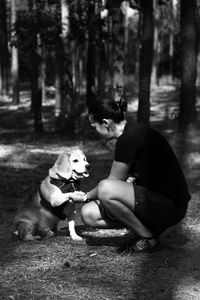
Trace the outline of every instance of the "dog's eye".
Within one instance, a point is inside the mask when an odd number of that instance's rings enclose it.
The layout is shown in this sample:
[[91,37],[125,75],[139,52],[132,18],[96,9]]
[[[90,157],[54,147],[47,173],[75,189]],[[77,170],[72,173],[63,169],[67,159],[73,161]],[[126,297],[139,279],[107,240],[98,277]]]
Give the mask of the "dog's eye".
[[73,162],[76,163],[78,162],[78,159],[74,159]]

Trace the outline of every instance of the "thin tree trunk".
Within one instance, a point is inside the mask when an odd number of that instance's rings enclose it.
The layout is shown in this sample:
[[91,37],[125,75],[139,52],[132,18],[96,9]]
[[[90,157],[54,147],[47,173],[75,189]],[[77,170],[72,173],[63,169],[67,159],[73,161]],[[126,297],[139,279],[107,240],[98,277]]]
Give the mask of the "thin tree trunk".
[[106,69],[105,65],[106,61],[105,52],[104,44],[105,43],[101,42],[100,43],[98,51],[98,68],[97,72],[98,80],[98,94],[100,97],[104,97],[105,91]]
[[0,77],[0,81],[1,95],[7,95],[9,91],[9,55],[8,46],[7,27],[7,21],[6,6],[6,2],[5,0],[1,0],[0,3],[0,68],[1,72]]
[[[11,86],[12,102],[13,104],[18,105],[19,103],[19,68],[18,55],[18,51],[17,47],[12,45],[11,50]],[[11,0],[11,27],[12,31],[11,38],[13,33],[14,27],[14,25],[16,21],[16,0]]]
[[[46,99],[46,71],[47,67],[46,65],[47,51],[44,46],[42,40],[41,42],[41,64],[40,68],[41,72],[41,77],[42,93],[42,104]],[[43,10],[48,10],[48,0],[44,0],[42,4],[43,4]]]
[[[56,102],[55,113],[56,117],[58,117],[61,123],[64,121],[65,117],[69,112],[69,110],[70,104],[65,101],[67,98],[67,94],[69,94],[70,90],[69,88],[70,86],[68,75],[68,71],[66,68],[70,67],[66,64],[66,55],[67,57],[69,51],[68,46],[69,46],[66,41],[69,33],[69,8],[67,2],[64,0],[60,0],[61,18],[60,37],[58,40],[56,47]],[[66,96],[65,94],[66,91]],[[68,99],[69,101],[69,96]]]
[[83,46],[81,45],[79,45],[78,52],[78,80],[77,78],[78,82],[78,92],[80,96],[82,93],[82,89],[83,73],[83,55],[82,50],[83,52]]
[[94,0],[90,0],[89,3],[88,18],[89,22],[88,37],[87,58],[87,106],[91,102],[95,93],[95,77],[96,73],[95,64],[96,66],[95,59],[96,49],[95,45],[95,41],[96,29],[93,22],[94,18],[95,10],[95,2]]
[[123,19],[124,27],[124,75],[128,74],[127,73],[128,59],[127,61],[128,55],[128,49],[129,33],[129,22],[128,13],[129,3],[128,1],[124,1],[125,9],[124,14],[124,18],[123,16],[124,20]]
[[[97,64],[97,72],[98,90],[98,94],[100,98],[105,96],[105,90],[106,72],[106,64],[105,45],[105,41],[101,39],[102,35],[102,26],[99,26],[98,29],[98,44],[97,55],[98,59]],[[98,15],[99,19],[101,18],[100,11],[98,8]]]
[[112,36],[113,29],[112,16],[108,15],[108,34],[109,36],[107,45],[107,49],[108,65],[108,71],[110,79],[110,86],[113,79],[113,50],[112,46],[113,34]]
[[56,47],[55,56],[55,91],[56,95],[55,112],[55,117],[57,117],[57,118],[61,116],[62,108],[63,90],[63,71],[64,73],[63,66],[63,62],[64,58],[63,51],[63,46],[62,39],[60,38],[57,43]]
[[42,48],[41,59],[42,60],[41,63],[41,76],[42,92],[42,101],[43,103],[46,99],[46,51],[43,46]]
[[154,48],[154,54],[152,68],[152,78],[151,76],[152,84],[155,85],[159,85],[158,69],[159,61],[159,52],[160,54],[159,47],[159,11],[158,0],[154,0],[154,44],[153,42]]
[[190,0],[192,1],[185,0],[181,0],[181,86],[180,105],[179,124],[181,129],[190,124],[195,122],[196,118],[196,109],[195,105],[196,101],[196,78],[197,48],[196,25],[196,0]]
[[197,76],[196,85],[199,86],[200,84],[200,37],[199,39],[200,35],[200,8],[198,5],[197,10],[197,34],[198,38],[197,43]]
[[147,0],[149,1],[142,0],[141,4],[142,4],[143,19],[142,20],[142,33],[141,37],[142,39],[141,43],[140,58],[139,84],[139,101],[137,119],[138,117],[138,122],[144,123],[148,125],[150,120],[150,92],[151,76],[152,68],[153,46],[153,0]]
[[77,48],[76,41],[73,41],[71,44],[72,49],[71,53],[72,69],[72,82],[74,90],[74,94],[76,94],[77,90],[77,78],[78,74],[77,69]]
[[169,84],[172,84],[173,82],[173,66],[174,48],[174,35],[175,17],[175,5],[174,0],[170,0],[169,7],[170,11],[171,21],[169,30],[169,79],[168,77]]
[[[42,116],[42,82],[41,63],[42,59],[41,58],[41,51],[39,46],[41,46],[41,39],[39,35],[38,33],[38,35],[33,37],[34,38],[33,42],[33,46],[31,50],[30,57],[29,74],[30,72],[31,93],[31,112],[33,113],[34,119],[34,127],[35,133],[42,133],[43,129]],[[32,1],[29,0],[28,5],[29,3],[29,9],[32,10],[37,8],[37,4],[36,0]]]
[[36,41],[36,47],[34,55],[35,55],[36,68],[35,71],[36,71],[34,80],[36,93],[33,95],[35,96],[34,101],[34,128],[36,133],[40,133],[43,131],[42,114],[42,80],[43,82],[42,75],[42,54],[40,48],[41,50],[41,40],[39,35],[38,34]]
[[120,1],[116,1],[115,5],[113,8],[112,20],[113,24],[112,23],[113,37],[113,85],[112,87],[115,101],[119,101],[123,98],[124,94],[124,64],[125,60],[124,45],[125,30],[124,29],[124,17],[120,8],[121,3]]
[[72,114],[73,82],[71,71],[71,60],[70,45],[68,40],[68,36],[70,31],[69,16],[69,6],[68,1],[64,0],[60,0],[60,14],[61,18],[60,27],[60,36],[57,43],[56,48],[56,75],[55,79],[56,91],[56,98],[55,115],[57,119],[56,121],[59,132],[66,132],[66,128],[69,128],[70,118]]

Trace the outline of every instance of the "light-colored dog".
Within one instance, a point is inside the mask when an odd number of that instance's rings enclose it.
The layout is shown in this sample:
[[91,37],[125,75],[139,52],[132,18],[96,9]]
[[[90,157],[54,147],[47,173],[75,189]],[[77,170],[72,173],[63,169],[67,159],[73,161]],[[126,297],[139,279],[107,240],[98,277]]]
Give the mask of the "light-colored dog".
[[78,236],[75,230],[75,202],[83,202],[83,196],[86,194],[77,190],[77,187],[81,178],[88,177],[90,166],[81,150],[74,150],[70,153],[64,153],[59,155],[54,165],[49,171],[49,175],[41,182],[39,190],[29,199],[27,200],[19,210],[14,221],[17,228],[16,234],[19,235],[20,239],[27,241],[38,239],[42,237],[51,237],[54,233],[52,230],[57,224],[59,220],[63,220],[68,217],[70,237],[74,240],[82,240],[81,236]]

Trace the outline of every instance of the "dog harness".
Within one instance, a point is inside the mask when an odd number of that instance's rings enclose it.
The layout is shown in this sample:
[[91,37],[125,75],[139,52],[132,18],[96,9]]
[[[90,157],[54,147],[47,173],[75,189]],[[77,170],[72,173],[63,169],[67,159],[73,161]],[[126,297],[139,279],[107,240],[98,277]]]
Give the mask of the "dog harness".
[[[50,183],[58,187],[61,191],[63,193],[73,192],[79,190],[79,181],[59,179],[50,178]],[[43,196],[41,192],[41,190],[39,190],[39,192],[41,199],[41,205],[47,209],[57,217],[62,220],[63,220],[67,217],[63,211],[65,207],[67,201],[58,206],[52,206]]]

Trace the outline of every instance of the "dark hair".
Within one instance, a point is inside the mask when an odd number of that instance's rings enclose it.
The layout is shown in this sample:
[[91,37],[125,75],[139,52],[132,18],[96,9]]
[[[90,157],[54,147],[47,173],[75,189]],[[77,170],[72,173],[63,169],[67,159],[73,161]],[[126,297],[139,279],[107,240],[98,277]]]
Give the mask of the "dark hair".
[[127,106],[126,102],[121,100],[118,102],[117,103],[114,99],[104,98],[106,99],[101,99],[95,98],[97,99],[93,99],[89,105],[88,109],[90,115],[91,113],[94,119],[94,120],[100,123],[102,123],[103,119],[110,119],[117,123],[119,123],[124,120],[124,110],[125,112]]

